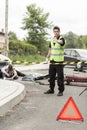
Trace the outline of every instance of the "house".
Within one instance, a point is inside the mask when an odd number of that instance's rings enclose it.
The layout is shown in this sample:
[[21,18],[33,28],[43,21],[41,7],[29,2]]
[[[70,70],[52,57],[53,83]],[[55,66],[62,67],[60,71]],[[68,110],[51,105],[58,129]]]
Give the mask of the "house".
[[0,52],[1,54],[1,50],[4,48],[5,40],[5,34],[3,28],[1,32],[0,30]]

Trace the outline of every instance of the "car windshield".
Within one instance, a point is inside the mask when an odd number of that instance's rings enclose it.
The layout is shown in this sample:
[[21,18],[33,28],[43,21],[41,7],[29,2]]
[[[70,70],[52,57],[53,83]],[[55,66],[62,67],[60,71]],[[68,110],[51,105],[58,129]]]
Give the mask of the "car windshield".
[[81,56],[83,57],[87,57],[87,50],[80,50],[78,51]]

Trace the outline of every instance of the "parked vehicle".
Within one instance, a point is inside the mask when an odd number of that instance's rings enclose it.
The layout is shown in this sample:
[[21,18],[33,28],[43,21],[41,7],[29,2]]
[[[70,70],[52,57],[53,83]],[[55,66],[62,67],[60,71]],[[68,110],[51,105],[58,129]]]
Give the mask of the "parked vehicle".
[[0,69],[4,66],[9,64],[10,63],[11,63],[10,57],[9,59],[8,57],[1,54],[0,55]]
[[[75,49],[71,48],[69,49],[64,49],[64,55],[65,61],[71,62],[75,62],[75,64],[72,64],[75,66],[74,70],[83,70],[84,67],[87,67],[87,63],[85,63],[87,60],[87,50],[85,49]],[[81,62],[81,64],[80,64],[77,62]]]

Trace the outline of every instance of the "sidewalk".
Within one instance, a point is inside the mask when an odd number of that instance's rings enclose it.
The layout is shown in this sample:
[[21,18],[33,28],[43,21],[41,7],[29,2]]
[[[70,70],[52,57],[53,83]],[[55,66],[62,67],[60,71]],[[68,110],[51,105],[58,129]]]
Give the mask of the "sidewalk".
[[6,115],[5,114],[5,113],[17,104],[24,98],[25,94],[25,89],[24,85],[21,84],[14,81],[2,80],[0,78],[0,116]]

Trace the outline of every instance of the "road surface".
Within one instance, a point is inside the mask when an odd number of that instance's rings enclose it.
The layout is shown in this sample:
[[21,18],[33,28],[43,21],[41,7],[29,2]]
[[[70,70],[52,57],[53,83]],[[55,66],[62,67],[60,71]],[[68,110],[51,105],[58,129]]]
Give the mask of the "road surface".
[[[45,91],[49,88],[49,83],[47,79],[45,80],[39,81],[45,84],[43,85],[38,84],[40,83],[26,81],[22,81],[20,77],[19,80],[16,82],[19,82],[25,85],[26,89],[26,95],[24,99],[16,106],[5,115],[7,116],[1,117],[0,118],[0,130],[79,130],[87,130],[87,92],[84,92],[80,97],[79,94],[85,88],[87,84],[77,83],[72,84],[68,86],[69,85],[65,85],[65,89],[64,94],[62,97],[58,97],[57,94],[58,90],[57,89],[57,84],[55,88],[55,93],[52,95],[45,95],[44,92]],[[69,97],[73,97],[73,98],[79,109],[84,119],[84,121],[83,122],[79,121],[56,121],[56,118],[59,113],[68,99]],[[87,74],[82,72],[78,73],[79,72],[72,72],[74,71],[70,68],[65,68],[64,71],[65,74],[85,75]],[[28,74],[33,72],[44,73],[42,74],[48,73],[48,70],[25,70],[24,73]]]

